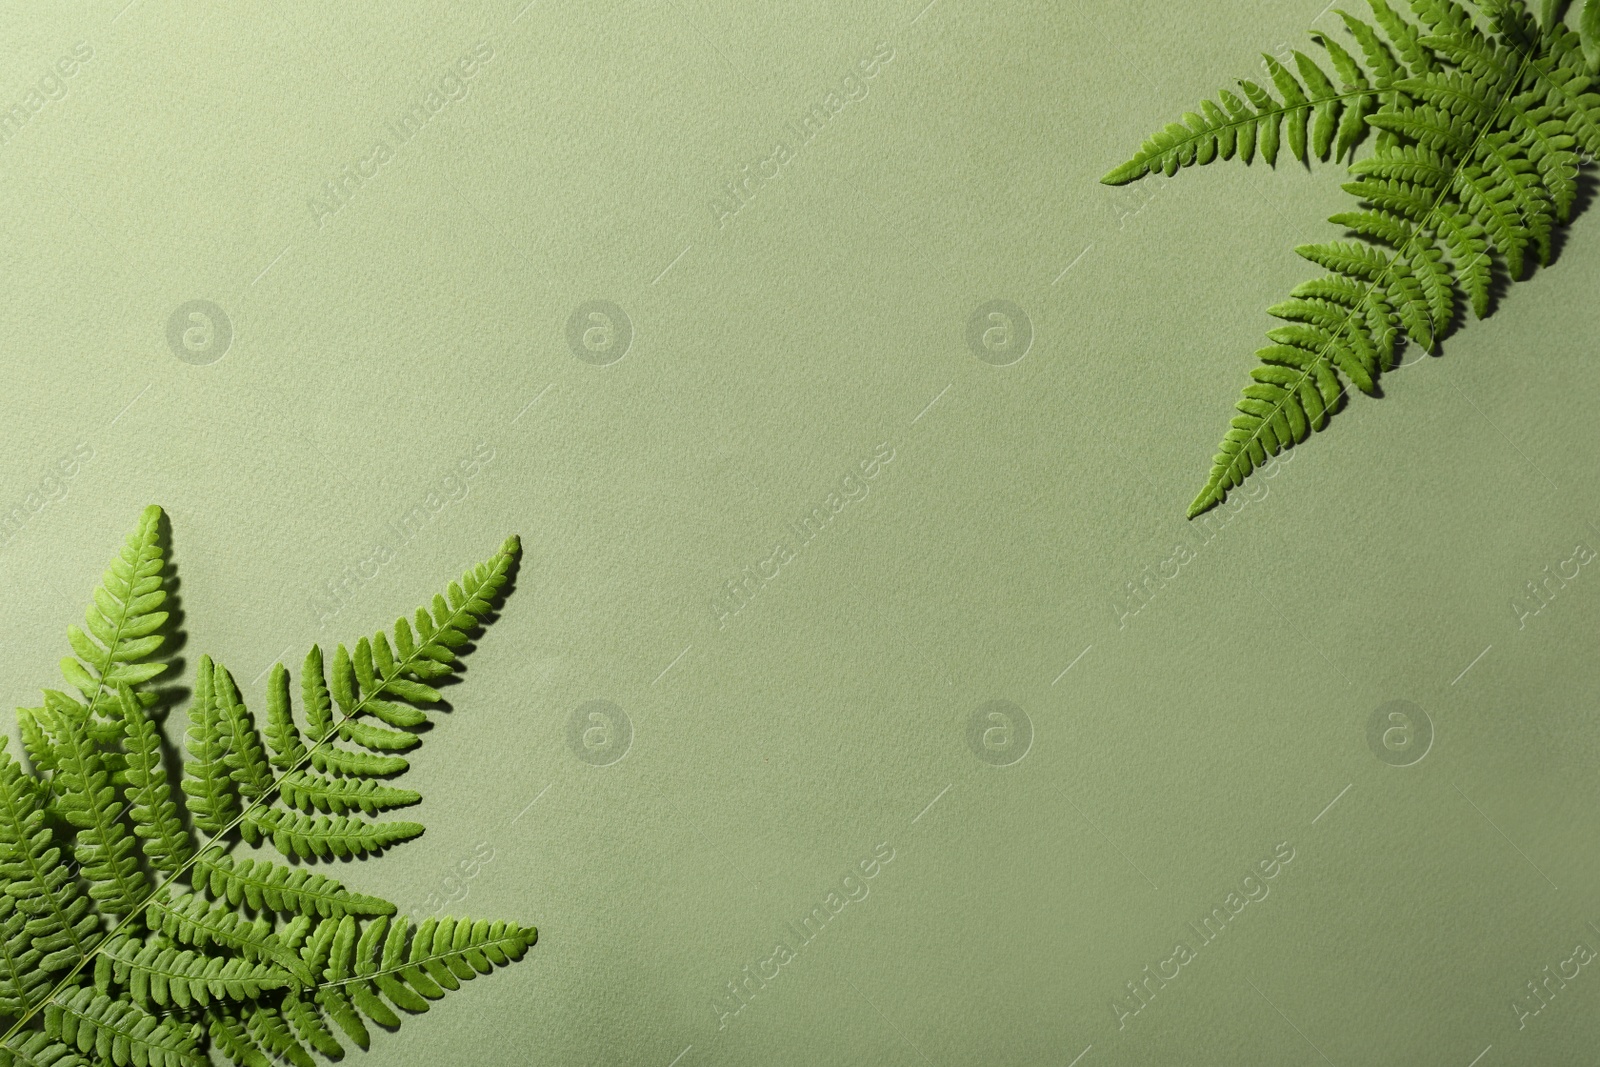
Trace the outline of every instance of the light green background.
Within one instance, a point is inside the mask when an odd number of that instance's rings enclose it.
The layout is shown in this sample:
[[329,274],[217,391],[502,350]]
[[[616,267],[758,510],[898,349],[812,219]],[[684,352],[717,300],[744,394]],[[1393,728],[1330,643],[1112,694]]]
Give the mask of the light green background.
[[[1148,133],[1331,16],[1315,1],[1114,4],[563,2],[349,6],[113,2],[5,5],[0,108],[16,102],[80,40],[94,56],[0,151],[5,374],[0,509],[23,504],[53,462],[81,442],[94,456],[0,553],[5,700],[33,703],[108,556],[149,501],[171,512],[188,658],[209,651],[247,684],[276,659],[382,627],[515,531],[527,548],[517,585],[414,764],[425,837],[336,876],[417,910],[481,841],[495,853],[453,910],[539,925],[529,960],[452,996],[366,1057],[385,1064],[1430,1064],[1587,1063],[1599,1033],[1600,973],[1587,967],[1521,1030],[1511,1002],[1581,942],[1600,949],[1596,712],[1600,576],[1590,567],[1520,629],[1510,601],[1581,542],[1600,545],[1594,354],[1600,215],[1580,218],[1556,265],[1512,291],[1499,311],[1352,406],[1290,462],[1136,615],[1118,620],[1121,589],[1201,537],[1184,518],[1276,300],[1312,271],[1290,247],[1331,234],[1340,170],[1218,166],[1116,192],[1096,183]],[[1271,888],[1121,1031],[1110,1004],[1281,841],[1296,851]],[[869,86],[723,229],[708,204],[882,41],[895,53]],[[895,852],[869,888],[720,1031],[714,1001],[880,842]],[[321,227],[309,201],[480,40],[494,58]],[[710,603],[883,441],[894,460],[723,629]],[[313,601],[482,441],[494,459],[324,627]],[[995,368],[967,350],[966,317],[991,298],[1022,306],[1037,335],[1021,362]],[[1386,767],[1365,741],[1368,715],[1397,698],[1423,707],[1437,734],[1422,763]],[[621,362],[594,367],[568,351],[566,317],[592,298],[624,307],[636,336]],[[995,768],[967,749],[968,715],[994,698],[1022,706],[1036,733],[1025,759]],[[591,698],[622,706],[635,732],[625,759],[594,768],[566,746],[568,715]],[[195,298],[220,304],[235,333],[225,357],[202,367],[177,360],[165,339],[172,310]]]

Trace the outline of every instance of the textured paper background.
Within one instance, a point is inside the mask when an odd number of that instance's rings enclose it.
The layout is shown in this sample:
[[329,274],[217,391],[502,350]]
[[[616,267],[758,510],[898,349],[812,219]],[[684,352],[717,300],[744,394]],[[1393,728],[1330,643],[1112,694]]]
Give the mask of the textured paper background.
[[[0,682],[13,705],[36,700],[107,558],[148,501],[170,510],[189,659],[206,650],[234,669],[256,706],[267,666],[386,625],[515,530],[527,546],[516,588],[414,763],[425,837],[336,876],[420,912],[475,849],[494,852],[451,911],[537,923],[542,940],[526,962],[452,996],[366,1058],[388,1064],[1433,1064],[1578,1062],[1594,1045],[1600,978],[1587,966],[1520,1030],[1512,1003],[1583,943],[1598,950],[1596,710],[1600,576],[1592,564],[1521,626],[1512,600],[1597,534],[1594,347],[1600,215],[1580,218],[1556,265],[1515,288],[1494,316],[1387,379],[1383,401],[1357,400],[1210,538],[1183,518],[1268,322],[1262,310],[1314,271],[1289,249],[1331,235],[1341,170],[1218,166],[1116,192],[1095,183],[1145,135],[1333,17],[1315,0],[1253,4],[598,3],[326,4],[7,4],[0,102],[30,116],[0,147],[6,368],[0,507],[28,517],[0,551],[8,625]],[[739,613],[720,622],[713,603],[882,444],[894,457]],[[722,226],[713,202],[881,44],[893,57]],[[1024,309],[1035,340],[1013,366],[980,362],[964,340],[973,309],[998,298]],[[1367,719],[1392,699],[1423,708],[1435,735],[1421,763],[1388,767],[1368,748]],[[610,300],[632,321],[631,347],[609,366],[575,359],[565,324],[584,301]],[[1034,735],[1021,761],[994,767],[968,748],[968,718],[991,699],[1023,708]],[[591,699],[623,708],[634,735],[624,759],[594,767],[567,744],[569,717]],[[233,338],[213,363],[177,359],[167,322],[192,299],[220,307]],[[1210,946],[1189,930],[1281,843],[1294,857]],[[809,945],[791,929],[877,847],[894,857]],[[1121,1029],[1113,1003],[1183,940],[1197,956]],[[782,942],[797,954],[734,1016],[726,989]],[[469,489],[399,540],[393,530],[465,461]],[[93,54],[35,114],[26,96],[81,41]],[[92,449],[62,498],[30,510],[51,464]],[[1178,567],[1142,611],[1123,614],[1124,585]],[[433,88],[443,104],[408,141],[389,128]],[[367,174],[332,208],[325,188],[348,168]],[[452,64],[488,49],[450,100]]]

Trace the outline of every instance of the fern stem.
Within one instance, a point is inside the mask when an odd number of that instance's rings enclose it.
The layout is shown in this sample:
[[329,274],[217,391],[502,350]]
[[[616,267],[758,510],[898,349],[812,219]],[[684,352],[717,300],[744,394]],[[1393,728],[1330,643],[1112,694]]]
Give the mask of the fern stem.
[[[1395,262],[1410,253],[1413,243],[1436,225],[1440,206],[1487,135],[1496,127],[1507,104],[1516,94],[1534,58],[1531,53],[1517,49],[1522,58],[1518,71],[1508,82],[1495,111],[1478,130],[1471,145],[1457,160],[1450,178],[1435,196],[1426,218],[1415,227],[1402,245],[1388,259],[1383,269],[1374,280],[1364,283],[1363,295],[1357,306],[1347,311],[1338,328],[1317,353],[1313,365],[1326,359],[1330,349],[1344,334],[1357,315],[1364,312],[1371,295],[1392,276]],[[1250,457],[1250,446],[1258,441],[1263,427],[1268,427],[1314,372],[1308,368],[1274,405],[1269,416],[1263,417],[1249,437],[1245,439],[1224,472],[1231,475],[1236,470],[1240,457]],[[1192,519],[1220,504],[1225,495],[1221,476],[1214,475],[1189,508],[1187,517]],[[1291,439],[1280,451],[1295,446]],[[1341,384],[1341,397],[1347,387]]]
[[[101,952],[123,924],[142,914],[152,901],[214,849],[225,853],[234,844],[224,839],[251,815],[269,804],[278,793],[283,776],[276,776],[269,788],[237,815],[204,845],[151,891],[137,907],[109,930],[92,949],[84,952],[81,941],[73,934],[74,943],[83,954],[77,964],[63,975],[45,997],[14,1022],[0,1039],[0,1048],[7,1048],[28,1023],[48,1004],[61,1004],[57,999]],[[337,736],[337,727],[361,714],[376,697],[375,691],[369,691],[334,723],[334,728],[309,748],[284,774],[292,773],[309,763],[314,753]],[[466,609],[472,598],[466,596],[449,617],[449,628],[466,629],[477,624],[477,619]],[[520,545],[514,537],[509,539],[497,555],[494,565],[506,570],[520,550]],[[420,659],[428,643],[424,641],[397,663],[395,676],[399,676]]]

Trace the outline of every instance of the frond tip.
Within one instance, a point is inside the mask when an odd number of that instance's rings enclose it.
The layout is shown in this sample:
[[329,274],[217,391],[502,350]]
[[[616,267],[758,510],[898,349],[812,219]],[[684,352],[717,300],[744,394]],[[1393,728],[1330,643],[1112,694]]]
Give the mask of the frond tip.
[[[85,614],[85,628],[68,626],[68,640],[75,654],[61,660],[62,675],[83,695],[82,712],[98,740],[118,735],[122,720],[116,705],[118,686],[138,687],[165,672],[167,665],[154,659],[166,640],[159,631],[166,622],[165,562],[160,542],[162,510],[153,504],[143,510],[138,528],[129,536],[122,551],[111,560]],[[138,694],[146,707],[156,700],[154,693]]]
[[1377,107],[1384,91],[1382,85],[1374,85],[1350,53],[1335,40],[1321,33],[1312,36],[1327,54],[1339,80],[1337,84],[1311,57],[1298,50],[1291,52],[1298,77],[1274,56],[1263,54],[1262,61],[1277,96],[1253,80],[1242,79],[1237,83],[1244,99],[1229,90],[1219,90],[1216,101],[1202,100],[1198,112],[1185,113],[1181,123],[1170,123],[1146,140],[1132,158],[1100,179],[1106,185],[1121,185],[1156,173],[1173,176],[1180,168],[1236,158],[1248,164],[1258,155],[1269,165],[1275,165],[1284,139],[1297,161],[1342,159],[1363,141],[1368,130],[1363,119]]

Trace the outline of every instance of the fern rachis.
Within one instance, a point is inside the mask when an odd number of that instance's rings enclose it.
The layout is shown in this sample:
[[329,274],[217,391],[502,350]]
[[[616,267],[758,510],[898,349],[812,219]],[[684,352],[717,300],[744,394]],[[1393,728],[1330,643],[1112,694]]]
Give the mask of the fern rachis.
[[1537,24],[1518,0],[1480,0],[1486,29],[1456,0],[1409,0],[1420,26],[1403,18],[1384,0],[1367,0],[1377,26],[1339,11],[1366,64],[1324,34],[1312,35],[1328,54],[1342,90],[1304,53],[1293,53],[1304,84],[1270,56],[1265,59],[1282,102],[1251,81],[1240,83],[1254,110],[1229,93],[1148,139],[1134,158],[1104,178],[1111,185],[1235,156],[1249,162],[1257,142],[1272,163],[1283,123],[1295,158],[1343,160],[1376,131],[1373,152],[1353,162],[1345,189],[1359,200],[1358,208],[1331,217],[1355,239],[1302,246],[1295,251],[1331,272],[1298,288],[1268,312],[1287,324],[1273,329],[1215,457],[1209,478],[1188,511],[1191,517],[1216,505],[1260,464],[1323,428],[1344,403],[1347,382],[1375,396],[1381,375],[1393,369],[1404,337],[1429,350],[1452,329],[1458,294],[1479,318],[1489,313],[1492,277],[1522,278],[1529,252],[1548,265],[1555,226],[1567,222],[1577,192],[1578,152],[1600,154],[1600,99],[1593,64],[1600,61],[1600,0],[1586,0],[1577,34],[1564,27],[1561,0],[1547,0]]
[[[73,628],[63,673],[84,700],[47,689],[43,707],[19,710],[32,774],[0,746],[0,1064],[195,1066],[209,1063],[208,1047],[236,1064],[314,1063],[308,1048],[337,1060],[345,1049],[335,1029],[357,1045],[368,1045],[367,1019],[391,1029],[401,1023],[394,1009],[417,1013],[465,978],[520,959],[537,933],[514,923],[461,920],[415,926],[386,901],[347,889],[331,877],[264,858],[238,859],[228,854],[239,839],[269,845],[290,860],[371,854],[423,832],[416,822],[371,818],[421,798],[387,781],[410,765],[388,751],[413,747],[439,692],[428,683],[453,675],[458,653],[490,613],[520,550],[515,538],[394,630],[336,648],[330,673],[316,647],[306,658],[302,681],[306,735],[290,707],[288,671],[280,664],[270,671],[263,731],[224,666],[200,657],[178,789],[167,778],[164,737],[150,714],[157,695],[142,688],[168,666],[155,659],[164,642],[164,573],[159,510],[150,508],[95,594],[86,631]],[[75,873],[60,861],[68,850],[80,861]]]

